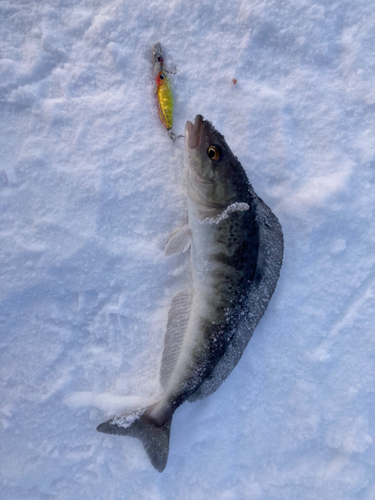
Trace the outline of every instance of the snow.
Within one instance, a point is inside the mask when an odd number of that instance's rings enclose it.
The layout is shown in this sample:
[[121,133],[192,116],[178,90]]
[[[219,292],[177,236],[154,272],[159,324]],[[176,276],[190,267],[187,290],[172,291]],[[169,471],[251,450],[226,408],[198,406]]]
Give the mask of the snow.
[[[116,500],[237,499],[372,500],[375,496],[374,466],[375,408],[374,332],[375,280],[374,246],[375,118],[374,8],[371,2],[288,0],[147,1],[121,0],[2,0],[0,4],[0,206],[1,276],[0,299],[0,446],[1,497],[5,500],[100,499]],[[175,133],[182,134],[185,122],[200,113],[215,124],[241,162],[257,194],[272,208],[282,224],[285,240],[285,257],[278,286],[266,313],[237,367],[217,392],[205,400],[181,406],[173,417],[169,463],[161,475],[153,469],[139,440],[96,433],[95,427],[106,419],[148,404],[157,396],[159,367],[170,300],[182,288],[187,272],[187,255],[164,257],[164,246],[172,229],[186,221],[186,200],[183,181],[183,140],[172,143],[159,121],[153,94],[151,48],[159,40],[163,46],[166,66],[177,67],[177,74],[171,77],[175,99]]]
[[249,210],[250,206],[246,203],[234,203],[230,205],[222,212],[222,213],[215,217],[211,218],[206,218],[200,221],[198,217],[199,222],[209,224],[217,224],[221,221],[226,219],[229,217],[230,213]]

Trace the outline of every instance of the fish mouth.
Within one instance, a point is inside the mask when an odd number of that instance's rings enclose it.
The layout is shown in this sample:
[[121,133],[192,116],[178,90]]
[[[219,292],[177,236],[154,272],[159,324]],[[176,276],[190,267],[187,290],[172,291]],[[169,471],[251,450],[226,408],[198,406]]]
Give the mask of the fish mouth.
[[197,115],[195,118],[194,125],[189,121],[187,121],[185,128],[186,143],[189,149],[197,149],[200,142],[203,125],[204,119],[202,115]]

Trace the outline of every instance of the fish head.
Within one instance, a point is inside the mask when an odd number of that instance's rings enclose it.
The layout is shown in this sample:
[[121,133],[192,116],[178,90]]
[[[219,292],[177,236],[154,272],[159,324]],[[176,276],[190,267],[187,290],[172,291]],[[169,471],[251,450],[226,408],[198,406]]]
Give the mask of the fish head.
[[239,201],[247,201],[240,199],[248,195],[248,182],[246,174],[238,160],[231,151],[224,138],[209,121],[205,120],[201,115],[197,115],[195,119],[194,124],[188,121],[185,128],[185,142],[188,177],[188,196],[204,208],[215,209],[219,210]]

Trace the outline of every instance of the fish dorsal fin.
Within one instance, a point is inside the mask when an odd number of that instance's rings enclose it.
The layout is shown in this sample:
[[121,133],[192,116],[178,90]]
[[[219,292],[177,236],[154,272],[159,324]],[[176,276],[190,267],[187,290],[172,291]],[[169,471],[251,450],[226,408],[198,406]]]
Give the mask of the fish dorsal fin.
[[169,256],[174,254],[178,254],[187,251],[191,244],[191,232],[190,228],[187,224],[175,229],[171,234],[164,251],[165,256]]
[[164,343],[164,347],[160,371],[160,382],[163,388],[166,388],[177,362],[188,325],[189,318],[192,301],[193,291],[191,290],[184,290],[176,295],[172,300],[168,316],[168,320]]

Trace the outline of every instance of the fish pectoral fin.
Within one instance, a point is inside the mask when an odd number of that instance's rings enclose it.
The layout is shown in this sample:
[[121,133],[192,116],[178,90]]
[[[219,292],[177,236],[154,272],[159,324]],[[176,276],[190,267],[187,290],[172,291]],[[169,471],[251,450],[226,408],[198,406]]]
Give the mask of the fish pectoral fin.
[[178,228],[177,228],[172,232],[170,237],[165,248],[164,255],[168,256],[181,253],[187,251],[191,244],[191,232],[190,228],[187,224],[183,226]]
[[[172,417],[169,418],[163,425],[159,426],[155,425],[148,416],[147,411],[127,427],[121,424],[121,418],[114,418],[101,424],[97,427],[97,431],[108,434],[129,436],[137,438],[141,441],[150,460],[155,469],[161,472],[165,469],[168,460],[170,432]],[[125,414],[124,419],[127,419]]]

